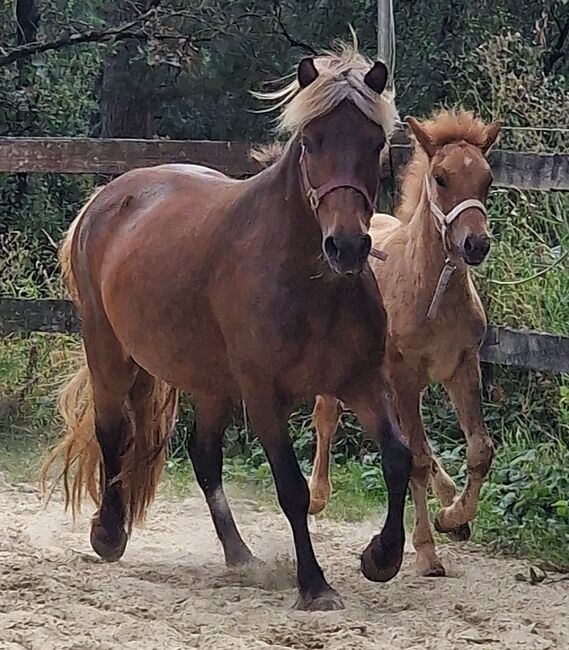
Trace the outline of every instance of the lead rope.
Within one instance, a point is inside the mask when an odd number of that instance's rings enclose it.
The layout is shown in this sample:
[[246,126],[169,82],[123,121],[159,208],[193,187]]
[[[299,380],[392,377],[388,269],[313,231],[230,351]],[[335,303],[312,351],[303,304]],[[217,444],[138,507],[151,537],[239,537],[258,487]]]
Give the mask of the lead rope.
[[427,320],[432,320],[436,317],[443,297],[452,276],[457,269],[457,265],[452,262],[447,244],[447,236],[448,228],[459,215],[465,210],[472,207],[481,210],[486,217],[487,213],[484,203],[476,199],[468,199],[463,201],[458,204],[447,214],[444,213],[433,199],[432,194],[429,176],[425,175],[425,182],[426,193],[429,204],[429,209],[431,213],[436,219],[437,228],[441,236],[445,257],[445,261],[438,280],[437,285],[426,316]]

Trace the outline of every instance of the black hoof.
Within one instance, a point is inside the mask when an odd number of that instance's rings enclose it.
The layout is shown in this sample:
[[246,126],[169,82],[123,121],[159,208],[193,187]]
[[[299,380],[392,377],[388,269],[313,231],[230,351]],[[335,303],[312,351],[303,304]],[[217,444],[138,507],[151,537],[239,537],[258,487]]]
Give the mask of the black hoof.
[[94,521],[91,527],[90,542],[93,549],[102,559],[108,562],[116,562],[121,558],[125,550],[128,538],[126,532],[121,528],[117,529],[111,536],[99,521]]
[[376,582],[387,582],[396,576],[400,569],[402,563],[403,555],[404,539],[399,542],[386,544],[383,540],[381,535],[374,537],[363,552],[361,558],[361,571],[368,580]]
[[341,597],[335,590],[328,586],[325,590],[314,595],[310,594],[300,594],[295,604],[295,608],[302,611],[335,611],[344,609],[344,605]]
[[262,565],[263,563],[255,557],[251,551],[245,546],[243,548],[237,549],[227,553],[226,558],[226,565],[229,567],[241,567],[254,564]]
[[437,532],[447,535],[452,541],[459,542],[463,542],[469,540],[471,536],[471,529],[468,523],[463,524],[457,527],[453,528],[447,530],[442,527],[437,516],[434,522],[434,526]]

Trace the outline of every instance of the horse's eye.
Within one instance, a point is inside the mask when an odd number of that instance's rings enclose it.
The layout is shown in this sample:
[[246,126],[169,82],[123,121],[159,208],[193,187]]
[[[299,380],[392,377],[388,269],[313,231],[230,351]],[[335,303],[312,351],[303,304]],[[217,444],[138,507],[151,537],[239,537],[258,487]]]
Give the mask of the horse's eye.
[[442,188],[446,188],[446,181],[443,176],[439,175],[438,174],[435,178],[435,180],[438,186]]

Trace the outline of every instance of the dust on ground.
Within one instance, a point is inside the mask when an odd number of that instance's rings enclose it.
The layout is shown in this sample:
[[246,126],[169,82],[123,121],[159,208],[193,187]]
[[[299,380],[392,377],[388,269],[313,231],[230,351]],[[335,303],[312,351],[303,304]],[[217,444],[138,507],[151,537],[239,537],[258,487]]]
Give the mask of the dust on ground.
[[243,535],[259,558],[266,560],[266,569],[241,572],[225,569],[219,544],[202,498],[196,495],[181,501],[159,499],[151,510],[146,528],[134,532],[123,560],[111,565],[100,562],[88,545],[89,516],[82,516],[74,525],[56,496],[46,508],[33,486],[11,486],[0,479],[0,649],[5,650],[113,650],[131,648],[145,650],[195,648],[229,650],[276,648],[347,650],[458,650],[480,648],[491,650],[569,648],[569,581],[532,585],[515,581],[515,573],[528,570],[525,563],[491,557],[468,546],[448,545],[441,550],[450,577],[434,579],[416,577],[411,552],[407,553],[402,571],[389,585],[368,583],[358,571],[358,555],[376,530],[374,523],[338,523],[321,519],[312,524],[315,549],[331,584],[341,592],[347,609],[341,612],[305,613],[291,609],[295,600],[294,573],[289,527],[281,514],[243,499],[234,502],[234,511]]

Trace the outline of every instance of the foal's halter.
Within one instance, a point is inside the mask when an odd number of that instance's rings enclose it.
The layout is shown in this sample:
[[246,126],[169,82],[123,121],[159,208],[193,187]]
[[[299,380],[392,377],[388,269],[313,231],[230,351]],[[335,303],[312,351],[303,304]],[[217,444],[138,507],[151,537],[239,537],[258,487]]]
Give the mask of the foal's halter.
[[446,214],[443,212],[435,201],[432,194],[431,183],[428,175],[425,175],[425,182],[426,193],[429,204],[430,213],[434,216],[437,229],[441,235],[442,242],[445,255],[445,262],[438,279],[438,283],[427,313],[427,319],[432,321],[436,316],[443,296],[452,275],[457,270],[457,266],[452,262],[447,240],[448,231],[453,222],[466,210],[470,208],[475,208],[479,210],[487,217],[487,211],[485,205],[480,201],[476,199],[466,199],[455,206],[451,211]]
[[[323,198],[327,195],[338,189],[344,188],[351,189],[362,195],[366,203],[367,208],[373,215],[376,198],[376,195],[371,197],[366,187],[355,179],[341,177],[335,180],[332,180],[317,187],[313,186],[310,180],[306,164],[306,149],[305,145],[301,140],[299,163],[304,191],[310,206],[315,216],[318,217],[318,209]],[[371,256],[383,261],[388,258],[385,253],[374,247],[370,252]]]

